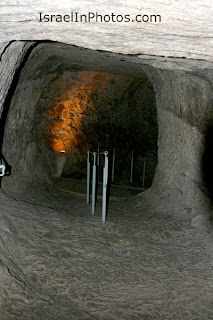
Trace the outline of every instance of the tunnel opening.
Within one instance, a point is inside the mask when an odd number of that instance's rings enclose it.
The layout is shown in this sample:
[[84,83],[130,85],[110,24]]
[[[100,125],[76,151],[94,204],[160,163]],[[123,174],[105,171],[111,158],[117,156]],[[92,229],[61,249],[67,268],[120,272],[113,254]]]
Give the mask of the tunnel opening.
[[[204,148],[202,160],[202,174],[204,185],[205,191],[207,194],[210,201],[211,206],[213,209],[213,170],[212,166],[213,160],[212,143],[213,139],[213,123],[212,118],[208,123],[204,132]],[[213,219],[213,216],[209,218]]]
[[[51,178],[60,177],[65,179],[52,179],[56,186],[80,193],[86,188],[86,164],[87,150],[98,151],[109,151],[110,157],[110,177],[112,168],[112,153],[115,153],[114,177],[113,183],[117,185],[128,185],[147,188],[151,186],[157,162],[157,115],[154,90],[149,80],[136,77],[96,71],[80,70],[66,70],[49,84],[44,89],[37,106],[35,123],[37,124],[37,143],[42,153],[43,148],[53,152],[52,156],[48,163]],[[122,192],[123,188],[117,189],[116,194],[120,196],[142,192],[139,188],[133,192]],[[100,170],[100,179],[102,179],[102,170]],[[104,161],[101,156],[100,161]]]

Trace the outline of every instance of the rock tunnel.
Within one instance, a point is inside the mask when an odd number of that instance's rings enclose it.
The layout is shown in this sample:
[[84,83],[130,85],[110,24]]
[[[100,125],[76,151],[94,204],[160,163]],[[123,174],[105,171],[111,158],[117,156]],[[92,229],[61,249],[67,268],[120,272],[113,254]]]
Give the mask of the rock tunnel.
[[[204,161],[209,162],[209,155],[205,157],[206,152],[205,143],[206,131],[211,127],[212,111],[211,72],[207,73],[205,68],[195,64],[191,66],[186,62],[173,62],[173,68],[162,69],[153,65],[152,61],[135,57],[90,50],[55,42],[27,42],[29,47],[27,53],[19,52],[23,57],[6,97],[2,117],[2,147],[2,153],[12,167],[11,177],[5,177],[2,182],[2,188],[10,193],[18,193],[33,180],[50,183],[50,178],[56,173],[55,160],[57,152],[65,151],[72,158],[65,168],[65,173],[70,174],[71,161],[75,162],[75,153],[82,149],[94,148],[100,145],[113,147],[121,144],[124,139],[123,148],[131,149],[131,142],[136,149],[145,149],[145,153],[155,154],[157,159],[151,175],[154,180],[149,183],[150,190],[146,193],[167,197],[169,203],[178,208],[180,204],[192,209],[189,219],[197,214],[199,206],[208,205],[208,195],[211,199],[211,190],[209,174],[205,174]],[[141,99],[150,100],[146,110],[142,110],[143,106],[148,104]],[[20,50],[17,44],[12,44],[13,50]],[[106,117],[115,112],[107,122]],[[125,131],[122,138],[122,130]],[[146,90],[147,85],[150,89]]]
[[[213,70],[211,63],[197,60],[129,55],[92,50],[53,41],[12,41],[1,46],[1,85],[3,89],[0,97],[1,123],[1,144],[3,157],[11,168],[11,174],[1,178],[1,190],[8,200],[1,200],[7,209],[7,203],[16,212],[15,203],[21,203],[19,210],[29,210],[33,215],[29,219],[33,221],[36,208],[45,208],[53,211],[40,214],[38,220],[47,227],[52,223],[52,230],[35,231],[32,236],[31,248],[25,247],[25,254],[31,256],[32,251],[40,257],[40,262],[33,267],[33,259],[24,261],[22,268],[27,270],[24,275],[9,261],[5,260],[3,265],[9,265],[12,273],[17,275],[16,289],[10,289],[9,297],[14,297],[16,291],[20,293],[22,302],[17,311],[14,303],[13,312],[27,312],[24,300],[34,301],[29,309],[37,319],[54,319],[56,308],[64,320],[70,314],[70,310],[67,292],[71,295],[73,304],[79,307],[73,311],[73,319],[88,319],[105,314],[107,319],[130,319],[133,314],[144,319],[175,319],[175,312],[170,310],[161,302],[161,309],[154,308],[153,315],[146,303],[143,311],[127,298],[124,292],[126,287],[132,295],[135,288],[134,283],[123,284],[119,276],[119,263],[117,248],[121,249],[121,255],[125,256],[124,269],[131,269],[131,253],[126,252],[133,242],[139,252],[135,254],[138,271],[143,264],[140,260],[145,254],[139,246],[139,228],[144,224],[144,237],[155,235],[158,242],[172,235],[174,243],[189,234],[193,234],[193,239],[199,235],[199,229],[209,233],[212,215],[211,203],[212,199],[212,156],[211,151],[213,90],[212,92]],[[91,249],[89,239],[100,235],[100,221],[95,219],[95,230],[86,213],[61,216],[65,227],[59,227],[58,217],[64,212],[87,210],[83,200],[73,196],[58,194],[52,182],[57,171],[56,160],[58,153],[66,152],[68,160],[61,175],[67,176],[81,172],[79,165],[75,165],[81,151],[85,152],[89,148],[94,148],[102,143],[103,148],[107,146],[139,150],[139,157],[152,155],[155,160],[147,190],[128,201],[128,209],[123,209],[126,201],[115,201],[105,227],[109,235],[109,239],[105,234],[100,241],[114,241],[113,251],[102,257],[101,248],[97,247]],[[64,243],[61,234],[69,230],[73,253],[67,254],[67,249],[52,249],[58,260],[62,259],[66,265],[72,254],[81,254],[75,246],[76,232],[81,239],[82,246],[86,249],[85,240],[91,250],[85,253],[84,260],[92,264],[88,255],[101,257],[107,267],[103,270],[97,261],[96,267],[101,272],[97,276],[101,284],[102,275],[106,276],[106,284],[100,289],[86,267],[81,270],[74,262],[72,266],[74,275],[58,262],[51,262],[46,256],[47,247],[43,248],[42,255],[32,248],[37,234],[44,242],[57,237],[59,242]],[[26,231],[29,223],[20,211],[20,230],[26,225],[24,233],[16,237],[11,223],[16,221],[15,215],[5,220],[8,230],[7,238],[11,246],[22,237],[31,237]],[[204,312],[207,320],[209,314],[210,289],[198,302],[207,306]],[[120,226],[119,232],[123,233],[126,219],[128,226],[125,232],[133,235],[122,243],[118,239],[122,235],[115,230],[115,225]],[[117,300],[115,293],[119,289],[123,306],[110,300],[110,294]],[[86,301],[84,289],[93,292],[94,301]],[[159,287],[155,282],[152,289],[166,296],[163,285]],[[106,287],[116,274],[119,285]],[[178,259],[171,254],[176,248],[163,248],[171,253],[167,260]],[[179,308],[179,318],[188,319],[183,308]],[[189,299],[196,301],[196,288],[193,283],[192,295]],[[72,280],[72,286],[65,283],[62,277],[64,271],[64,277]],[[191,276],[190,266],[194,258],[193,253],[188,260],[189,273]],[[153,217],[160,220],[159,225],[165,227],[167,231],[156,225]],[[182,233],[183,220],[190,229]],[[53,308],[54,302],[50,297],[51,289],[57,302]],[[132,282],[136,278],[142,281],[138,273],[133,273]],[[102,295],[102,288],[107,294],[101,301],[97,297]],[[9,319],[9,303],[5,313],[5,319]],[[27,284],[25,294],[21,284],[24,280]],[[71,230],[72,219],[76,219],[76,226]],[[17,262],[20,257],[10,248]],[[61,283],[52,284],[58,276]],[[141,295],[137,286],[135,296]],[[197,316],[201,312],[193,306]],[[205,243],[211,243],[205,234]],[[60,275],[54,273],[57,267],[60,271]],[[36,296],[39,291],[40,297],[38,303]],[[6,280],[10,276],[3,271]],[[130,216],[136,209],[138,214]],[[111,260],[111,265],[107,265],[107,259]],[[122,217],[118,216],[119,211],[123,212]],[[202,259],[199,252],[196,259]],[[135,308],[125,309],[133,304]],[[44,264],[46,258],[50,266]],[[126,279],[131,279],[126,271]],[[149,292],[149,284],[144,290]],[[145,235],[148,224],[149,232]],[[44,278],[39,278],[40,271]],[[181,294],[176,301],[181,301]],[[81,223],[86,225],[84,231]],[[45,304],[52,306],[49,310]],[[211,274],[208,268],[207,277]],[[114,274],[110,274],[111,266]],[[162,237],[157,238],[162,233]]]

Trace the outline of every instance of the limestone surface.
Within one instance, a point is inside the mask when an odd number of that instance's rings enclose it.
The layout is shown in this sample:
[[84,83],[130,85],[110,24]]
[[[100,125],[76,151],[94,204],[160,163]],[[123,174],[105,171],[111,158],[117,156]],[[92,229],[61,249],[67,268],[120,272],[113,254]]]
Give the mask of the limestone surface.
[[[212,61],[213,45],[212,39],[213,35],[212,14],[213,16],[213,5],[211,0],[196,0],[192,1],[188,0],[148,0],[142,2],[138,0],[101,1],[81,0],[76,1],[60,0],[51,0],[47,1],[37,0],[22,0],[6,1],[2,0],[0,14],[0,27],[1,31],[0,40],[2,42],[13,40],[42,40],[46,39],[73,44],[79,46],[96,50],[103,50],[120,53],[131,54],[144,54],[157,56],[176,57],[185,57],[195,59],[199,59]],[[68,22],[39,22],[40,17],[40,13],[51,15],[70,15],[72,11],[80,14],[97,13],[104,15],[130,15],[130,22],[98,22],[92,21],[88,23]],[[136,15],[161,15],[161,22],[132,22]]]

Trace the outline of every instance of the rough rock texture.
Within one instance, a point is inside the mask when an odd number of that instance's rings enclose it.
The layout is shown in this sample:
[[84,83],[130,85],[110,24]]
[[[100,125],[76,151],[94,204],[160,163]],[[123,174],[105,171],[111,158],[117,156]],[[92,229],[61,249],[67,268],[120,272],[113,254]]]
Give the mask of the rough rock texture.
[[18,41],[14,41],[2,43],[0,45],[0,75],[1,73],[0,86],[1,90],[0,91],[0,114],[1,116],[2,109],[5,99],[6,96],[10,87],[15,73],[19,67],[23,58],[24,57],[26,52],[32,44],[32,42],[28,42],[24,41],[22,42]]
[[[143,201],[139,198],[126,201],[111,201],[108,222],[101,226],[101,203],[98,203],[95,217],[90,217],[91,207],[86,205],[85,199],[66,194],[39,186],[39,190],[34,189],[30,197],[29,187],[24,189],[29,202],[35,202],[37,206],[23,201],[15,201],[0,192],[1,224],[0,270],[1,276],[0,311],[3,320],[49,319],[76,320],[102,319],[111,320],[117,319],[176,320],[210,320],[213,314],[212,301],[213,290],[212,271],[212,240],[209,228],[195,228],[187,218],[174,216],[169,210],[163,213],[150,207],[150,202]],[[158,203],[153,198],[152,205],[157,207]]]
[[[122,0],[116,1],[106,0],[102,1],[98,0],[83,0],[73,1],[65,0],[61,1],[55,0],[47,1],[37,0],[9,1],[1,1],[0,22],[0,27],[3,31],[0,36],[0,41],[17,40],[34,40],[49,39],[55,41],[59,41],[97,50],[105,50],[119,53],[132,54],[145,54],[158,56],[183,57],[208,60],[212,61],[213,44],[212,43],[213,28],[212,23],[213,8],[211,0],[196,0],[192,1],[188,0],[149,0],[142,2],[138,0]],[[126,23],[97,23],[93,22],[89,23],[56,23],[58,22],[43,23],[39,22],[39,12],[46,14],[70,14],[71,11],[81,14],[86,14],[89,12],[98,12],[103,15],[112,13],[125,15],[130,13],[131,19],[138,14],[160,14],[162,17],[162,23],[138,23],[134,22]]]
[[[3,179],[2,187],[8,195],[0,193],[0,272],[1,280],[0,303],[0,316],[1,320],[50,319],[120,319],[207,320],[212,318],[212,226],[208,218],[211,213],[202,178],[202,157],[205,146],[205,131],[212,118],[213,53],[212,30],[212,1],[204,1],[139,1],[79,1],[74,4],[69,1],[1,1],[0,20],[0,53],[1,57],[0,102],[0,114],[4,110],[2,121],[7,118],[3,152],[7,160],[13,167],[11,176]],[[51,154],[40,148],[36,141],[37,128],[35,124],[36,108],[43,89],[63,71],[72,68],[109,72],[150,79],[155,90],[158,116],[158,164],[152,188],[133,201],[111,203],[107,224],[101,227],[100,209],[94,219],[88,218],[90,211],[82,199],[60,193],[51,188],[50,173],[46,160],[51,158]],[[71,10],[83,13],[90,11],[113,12],[120,14],[154,13],[162,15],[162,24],[100,24],[94,23],[80,24],[38,23],[38,12],[64,14]],[[60,43],[26,41],[26,40],[54,40]],[[7,195],[16,196],[15,200]]]
[[202,134],[208,125],[209,119],[212,119],[212,111],[213,97],[211,87],[211,82],[203,77],[186,74],[166,72],[161,72],[161,85],[159,91],[157,91],[156,99],[158,107],[158,123],[159,127],[158,150],[158,167],[156,171],[155,180],[153,184],[153,188],[157,186],[156,190],[162,194],[165,192],[168,197],[171,197],[171,201],[179,206],[181,202],[186,208],[190,208],[192,215],[202,211],[205,201],[201,194],[203,189],[202,166],[202,160],[204,149],[204,135]]

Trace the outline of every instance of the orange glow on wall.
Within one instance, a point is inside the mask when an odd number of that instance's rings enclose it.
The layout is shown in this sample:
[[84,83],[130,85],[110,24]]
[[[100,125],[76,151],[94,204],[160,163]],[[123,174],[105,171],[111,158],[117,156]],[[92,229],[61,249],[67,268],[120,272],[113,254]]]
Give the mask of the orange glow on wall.
[[[98,100],[101,108],[101,100],[105,96],[113,96],[114,92],[114,87],[113,82],[120,78],[120,76],[107,73],[91,71],[66,71],[52,85],[52,90],[56,86],[59,93],[57,97],[58,102],[49,109],[48,116],[48,141],[53,151],[70,153],[75,152],[79,145],[85,149],[88,147],[87,142],[84,136],[81,128],[82,120],[85,116],[85,111],[88,107],[91,112],[91,116],[93,113],[93,109],[95,112],[94,99],[94,95],[95,97],[96,104]],[[98,121],[94,112],[94,121]]]

